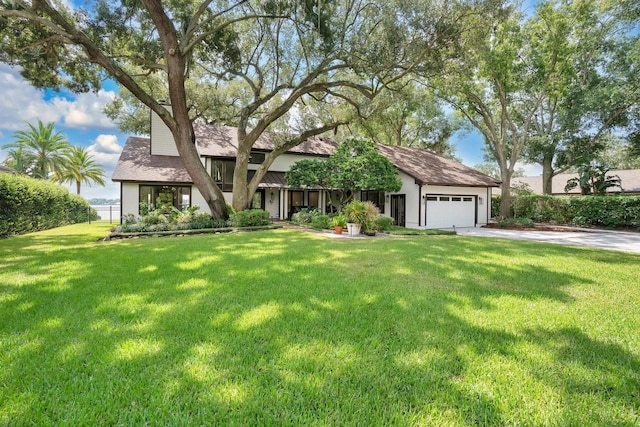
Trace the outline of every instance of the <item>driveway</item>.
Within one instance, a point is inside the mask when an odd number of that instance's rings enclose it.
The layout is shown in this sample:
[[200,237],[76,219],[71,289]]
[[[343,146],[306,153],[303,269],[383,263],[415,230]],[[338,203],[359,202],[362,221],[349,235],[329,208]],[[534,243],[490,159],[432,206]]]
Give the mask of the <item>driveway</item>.
[[636,253],[640,253],[640,233],[611,231],[607,230],[569,231],[565,232],[547,231],[533,231],[507,230],[491,228],[473,227],[467,228],[456,228],[457,234],[463,236],[472,236],[501,238],[517,240],[526,240],[539,242],[559,244],[622,251]]

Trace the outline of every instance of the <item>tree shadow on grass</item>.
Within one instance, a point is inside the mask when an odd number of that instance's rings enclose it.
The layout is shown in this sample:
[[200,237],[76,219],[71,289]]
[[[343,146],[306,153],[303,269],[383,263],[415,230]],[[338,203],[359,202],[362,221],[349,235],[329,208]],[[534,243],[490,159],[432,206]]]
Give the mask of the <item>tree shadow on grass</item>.
[[[74,422],[97,424],[139,424],[143,423],[255,425],[270,424],[522,424],[551,423],[556,415],[579,423],[590,419],[587,412],[572,413],[566,409],[523,411],[498,379],[502,366],[492,367],[488,359],[511,368],[516,378],[540,382],[565,402],[579,402],[585,391],[601,404],[600,420],[610,420],[622,412],[627,418],[637,412],[638,397],[628,393],[638,380],[638,356],[616,345],[605,345],[574,327],[554,332],[543,324],[537,330],[485,320],[505,309],[498,301],[506,297],[517,301],[514,309],[541,300],[570,305],[573,299],[565,289],[576,284],[593,284],[589,274],[573,274],[546,266],[543,252],[531,252],[529,259],[497,268],[495,262],[522,254],[522,245],[499,245],[487,253],[488,245],[450,238],[335,242],[290,230],[250,234],[127,241],[68,248],[50,255],[43,264],[32,260],[21,268],[31,278],[19,287],[4,286],[0,314],[3,366],[1,393],[6,399],[1,412],[18,423]],[[626,384],[617,392],[595,386],[589,378],[571,378],[562,372],[576,357],[612,384]],[[536,359],[520,348],[525,345],[549,350],[555,363],[541,376]],[[588,363],[587,355],[561,344],[568,341],[595,351]],[[558,251],[553,255],[575,260],[580,251]],[[543,402],[545,398],[524,390],[524,399]],[[60,266],[75,265],[74,273],[65,277]],[[464,315],[471,309],[479,318]]]

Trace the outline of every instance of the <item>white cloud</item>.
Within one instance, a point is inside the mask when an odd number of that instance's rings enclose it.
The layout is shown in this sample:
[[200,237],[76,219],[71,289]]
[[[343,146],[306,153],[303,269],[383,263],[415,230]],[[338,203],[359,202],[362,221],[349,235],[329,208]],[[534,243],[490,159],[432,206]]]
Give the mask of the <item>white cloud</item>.
[[5,64],[0,64],[0,91],[4,94],[0,98],[0,129],[12,131],[24,128],[24,122],[33,123],[39,120],[46,122],[56,122],[58,126],[70,129],[116,129],[117,125],[103,113],[104,105],[117,95],[111,91],[100,90],[96,93],[85,93],[72,95],[73,99],[68,99],[62,96],[55,96],[48,100],[44,99],[44,92],[32,86],[20,76],[18,68],[13,68]]
[[0,64],[0,89],[2,92],[0,99],[0,129],[12,131],[24,128],[25,121],[31,123],[39,119],[46,123],[52,121],[58,121],[62,115],[55,105],[54,105],[43,100],[43,92],[35,88],[21,78],[17,69],[4,64]]
[[62,125],[67,128],[76,129],[114,129],[118,126],[103,113],[104,106],[117,95],[113,92],[100,89],[97,93],[87,93],[77,94],[74,100],[70,101],[64,98],[55,98],[51,101],[59,110],[63,112]]
[[123,148],[119,143],[116,135],[109,135],[101,134],[95,139],[95,144],[91,146],[95,152],[111,154],[115,153],[120,154]]

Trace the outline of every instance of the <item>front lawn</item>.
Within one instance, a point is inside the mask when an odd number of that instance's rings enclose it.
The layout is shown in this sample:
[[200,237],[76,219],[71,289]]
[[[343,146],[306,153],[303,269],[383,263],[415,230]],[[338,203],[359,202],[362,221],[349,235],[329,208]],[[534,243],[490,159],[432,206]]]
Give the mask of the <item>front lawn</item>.
[[640,419],[640,255],[523,242],[455,236],[424,236],[375,239],[337,240],[294,230],[96,242],[109,231],[108,223],[73,226],[0,240],[0,425],[465,425],[638,425]]

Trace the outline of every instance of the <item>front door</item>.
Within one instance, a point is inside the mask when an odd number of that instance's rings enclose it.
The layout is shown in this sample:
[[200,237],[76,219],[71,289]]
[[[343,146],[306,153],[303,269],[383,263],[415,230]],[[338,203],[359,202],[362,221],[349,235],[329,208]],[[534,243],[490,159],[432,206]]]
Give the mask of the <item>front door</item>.
[[265,210],[265,192],[262,188],[262,190],[257,190],[254,194],[252,202],[252,208],[255,209],[260,209]]
[[406,202],[406,198],[404,194],[399,195],[391,195],[391,215],[394,220],[395,225],[405,227],[406,221],[405,222]]

